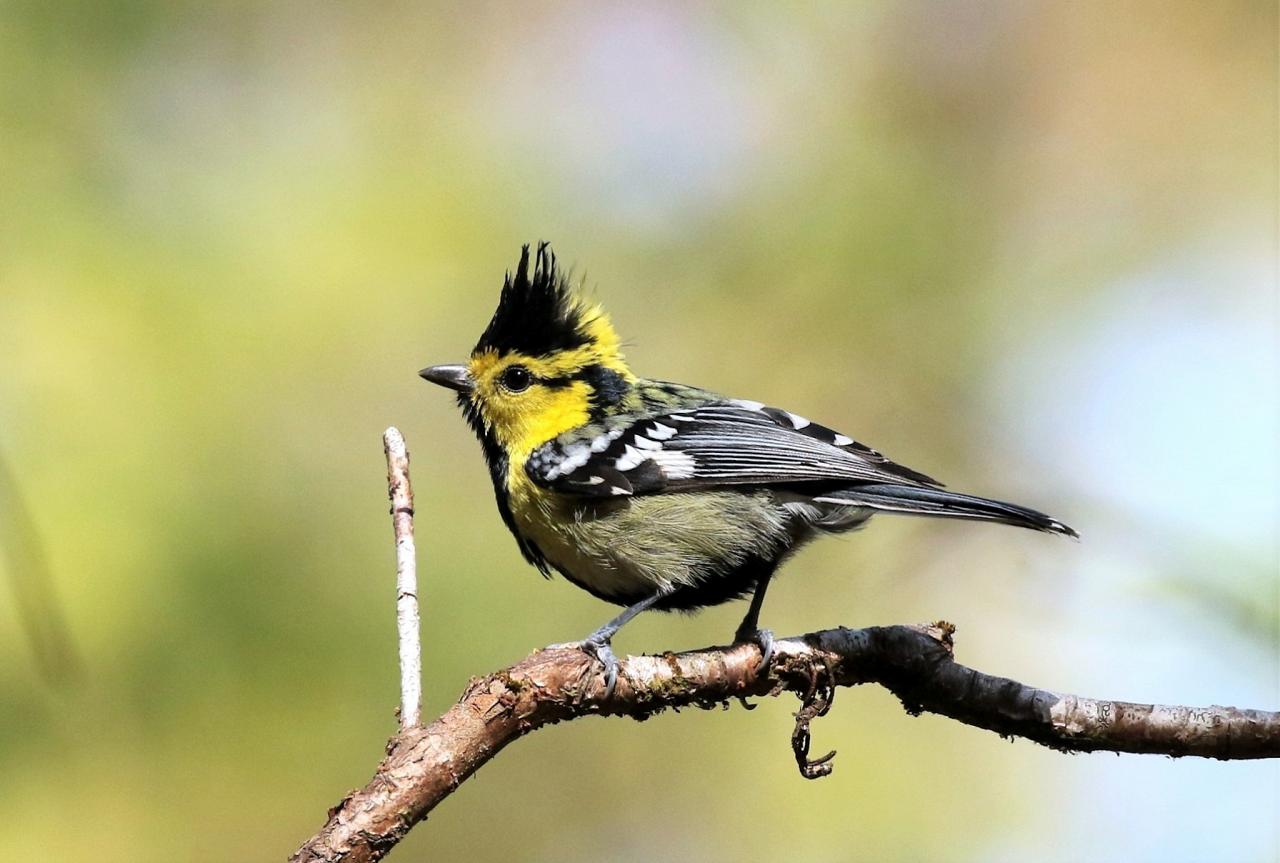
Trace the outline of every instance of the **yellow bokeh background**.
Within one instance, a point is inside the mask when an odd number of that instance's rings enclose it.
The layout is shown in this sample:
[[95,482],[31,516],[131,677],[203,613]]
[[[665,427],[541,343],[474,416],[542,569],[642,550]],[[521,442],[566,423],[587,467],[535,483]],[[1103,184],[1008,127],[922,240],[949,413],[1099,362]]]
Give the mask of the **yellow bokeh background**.
[[[836,4],[390,4],[0,3],[0,512],[0,860],[283,860],[348,789],[365,783],[395,723],[394,565],[379,434],[395,423],[413,451],[423,604],[426,714],[439,713],[476,676],[593,629],[613,611],[565,582],[539,579],[501,527],[479,451],[448,396],[417,379],[419,367],[466,357],[522,244],[545,238],[614,316],[637,372],[777,404],[833,426],[957,488],[1044,508],[1082,531],[1082,543],[992,526],[881,518],[858,535],[813,546],[785,568],[763,616],[777,633],[945,618],[956,623],[962,662],[1053,689],[1135,700],[1280,708],[1277,590],[1277,14],[1275,2]],[[882,690],[843,691],[815,727],[815,750],[839,749],[834,775],[816,783],[798,778],[788,744],[794,702],[769,699],[756,711],[670,713],[643,723],[591,719],[543,731],[505,751],[420,825],[391,860],[1273,860],[1280,851],[1280,772],[1273,766],[1058,754],[930,716],[912,719]],[[645,615],[618,638],[619,653],[688,648],[726,640],[744,609],[735,605],[692,616]]]

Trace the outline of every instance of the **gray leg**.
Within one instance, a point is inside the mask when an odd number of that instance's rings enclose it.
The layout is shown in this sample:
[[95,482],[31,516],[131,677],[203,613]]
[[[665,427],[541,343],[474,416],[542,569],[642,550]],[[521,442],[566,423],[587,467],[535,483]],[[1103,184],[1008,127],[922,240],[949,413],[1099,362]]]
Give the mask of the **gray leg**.
[[617,631],[638,614],[646,610],[672,591],[662,590],[628,607],[615,617],[596,630],[580,642],[551,646],[555,647],[577,647],[592,656],[602,664],[606,684],[604,698],[609,700],[615,687],[617,678],[617,660],[611,649],[611,641]]
[[620,628],[641,612],[645,611],[662,598],[668,595],[671,591],[661,591],[630,606],[591,634],[583,641],[595,643],[608,643]]
[[761,668],[767,667],[774,653],[774,639],[772,630],[758,628],[759,617],[767,589],[772,576],[772,569],[759,578],[748,610],[737,630],[735,637],[735,642],[751,641],[759,645],[762,651]]

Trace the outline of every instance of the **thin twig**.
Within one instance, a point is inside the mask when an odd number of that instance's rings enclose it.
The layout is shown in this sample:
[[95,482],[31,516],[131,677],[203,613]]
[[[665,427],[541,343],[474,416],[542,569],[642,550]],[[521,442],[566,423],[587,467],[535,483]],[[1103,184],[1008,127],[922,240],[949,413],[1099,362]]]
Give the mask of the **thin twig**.
[[414,503],[409,471],[409,457],[403,437],[396,427],[389,427],[384,434],[383,440],[388,472],[388,488],[395,539],[397,570],[397,622],[401,684],[400,727],[402,731],[419,725],[421,708],[421,659],[419,606],[416,570],[416,555],[413,530]]

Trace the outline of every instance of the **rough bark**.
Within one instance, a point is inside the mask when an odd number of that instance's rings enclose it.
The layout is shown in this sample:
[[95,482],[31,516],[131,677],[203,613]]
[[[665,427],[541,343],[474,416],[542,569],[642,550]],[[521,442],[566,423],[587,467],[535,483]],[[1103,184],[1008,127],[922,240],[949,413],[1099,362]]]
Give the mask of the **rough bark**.
[[971,669],[952,661],[952,626],[940,623],[927,627],[899,626],[828,630],[776,642],[777,657],[762,671],[760,649],[748,644],[656,656],[633,656],[622,660],[615,694],[604,702],[602,680],[591,660],[574,649],[543,649],[511,667],[472,682],[457,704],[428,726],[409,728],[390,740],[386,757],[367,786],[349,794],[331,811],[327,824],[289,859],[295,863],[378,860],[441,801],[509,743],[542,726],[587,715],[645,717],[665,709],[690,705],[715,706],[734,698],[794,692],[802,699],[792,743],[802,774],[810,778],[830,773],[832,754],[812,761],[808,756],[808,723],[828,710],[837,687],[876,682],[895,693],[911,714],[929,711],[1007,736],[1022,737],[1066,752],[1106,751],[1231,759],[1280,757],[1280,713],[1222,707],[1191,708],[1105,701],[1055,693]]

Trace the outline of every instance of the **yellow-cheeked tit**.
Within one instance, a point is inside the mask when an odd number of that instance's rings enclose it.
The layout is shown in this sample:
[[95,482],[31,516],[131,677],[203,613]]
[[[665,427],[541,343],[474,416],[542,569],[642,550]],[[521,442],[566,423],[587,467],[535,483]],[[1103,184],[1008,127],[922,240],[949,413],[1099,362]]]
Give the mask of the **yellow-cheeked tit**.
[[538,246],[532,272],[526,245],[514,275],[507,274],[497,309],[466,364],[432,366],[419,372],[426,380],[458,391],[458,402],[481,443],[492,478],[500,513],[526,559],[546,576],[553,568],[583,590],[626,609],[578,644],[602,662],[609,693],[616,679],[616,661],[609,644],[620,627],[644,609],[691,610],[753,594],[735,638],[759,642],[766,664],[772,655],[772,635],[757,624],[766,588],[779,564],[811,537],[859,528],[877,511],[996,522],[1076,537],[1071,527],[1040,512],[1013,504],[945,491],[930,477],[895,463],[865,445],[796,414],[755,401],[727,398],[695,387],[637,377],[625,363],[617,335],[603,310],[574,293],[545,243]]

